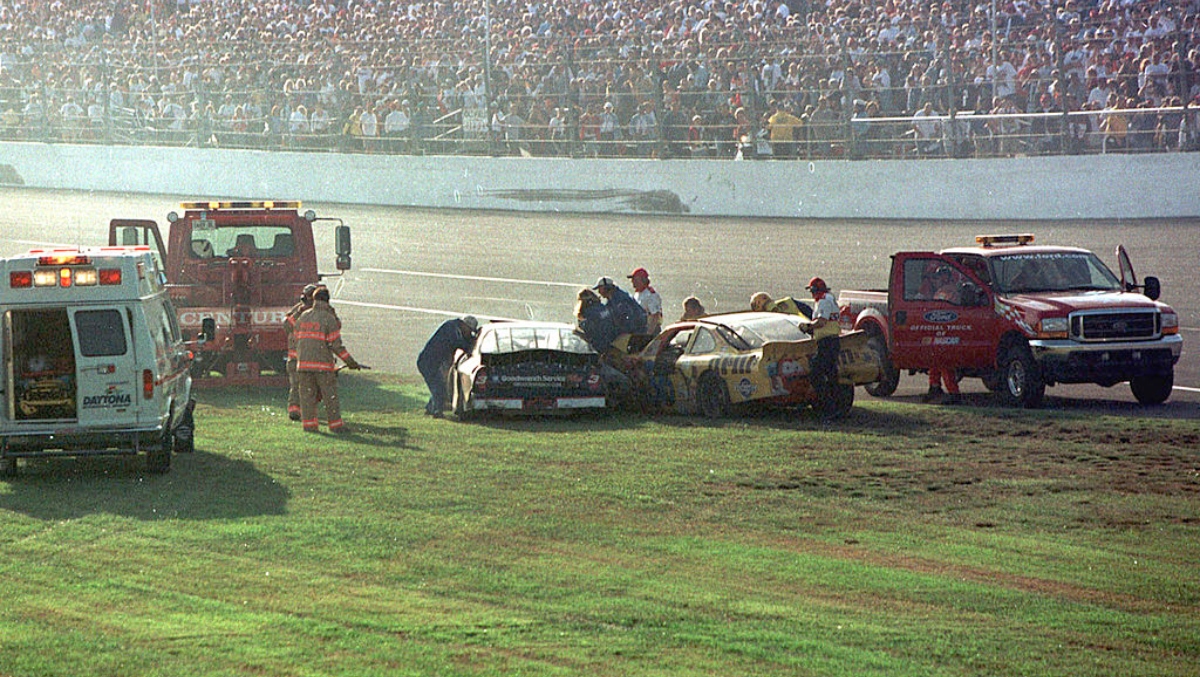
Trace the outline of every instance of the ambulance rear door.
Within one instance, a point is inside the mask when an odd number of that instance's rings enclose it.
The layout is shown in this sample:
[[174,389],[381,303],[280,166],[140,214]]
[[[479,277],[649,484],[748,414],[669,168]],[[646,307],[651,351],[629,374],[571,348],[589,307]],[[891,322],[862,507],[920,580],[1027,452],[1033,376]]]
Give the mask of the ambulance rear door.
[[[116,427],[137,425],[143,385],[131,329],[133,322],[132,309],[122,304],[89,306],[70,309],[71,325],[75,346],[78,381],[78,421],[81,426]],[[152,388],[153,372],[150,376]]]

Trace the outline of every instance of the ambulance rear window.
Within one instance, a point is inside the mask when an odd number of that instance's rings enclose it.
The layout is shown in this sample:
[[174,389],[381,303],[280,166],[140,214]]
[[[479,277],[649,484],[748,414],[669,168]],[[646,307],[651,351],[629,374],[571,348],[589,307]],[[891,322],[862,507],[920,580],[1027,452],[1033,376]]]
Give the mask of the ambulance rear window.
[[120,311],[110,310],[79,311],[75,313],[76,330],[82,356],[93,357],[125,355],[127,348],[126,337]]

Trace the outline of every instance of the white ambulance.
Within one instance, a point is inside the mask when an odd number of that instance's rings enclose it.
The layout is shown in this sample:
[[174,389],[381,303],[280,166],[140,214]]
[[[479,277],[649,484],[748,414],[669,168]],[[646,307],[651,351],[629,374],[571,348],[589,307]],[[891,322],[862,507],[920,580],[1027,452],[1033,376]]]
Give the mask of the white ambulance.
[[169,469],[172,452],[188,452],[194,449],[190,367],[191,357],[164,286],[164,277],[148,246],[38,250],[0,261],[0,449],[0,476],[13,477],[20,458],[146,453],[148,471],[161,474]]

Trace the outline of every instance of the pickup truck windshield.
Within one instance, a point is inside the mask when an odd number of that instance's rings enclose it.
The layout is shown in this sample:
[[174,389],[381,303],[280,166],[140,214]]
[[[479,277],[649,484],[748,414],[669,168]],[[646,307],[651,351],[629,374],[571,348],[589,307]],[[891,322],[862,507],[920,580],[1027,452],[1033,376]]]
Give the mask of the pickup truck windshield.
[[1089,252],[1057,252],[1015,253],[990,258],[991,276],[999,293],[1059,292],[1068,291],[1120,291],[1120,281],[1097,256]]

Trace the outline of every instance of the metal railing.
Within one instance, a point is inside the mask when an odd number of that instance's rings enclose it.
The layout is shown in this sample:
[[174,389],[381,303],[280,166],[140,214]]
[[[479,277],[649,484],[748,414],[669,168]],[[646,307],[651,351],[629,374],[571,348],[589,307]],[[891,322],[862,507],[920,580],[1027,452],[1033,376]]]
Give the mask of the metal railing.
[[[592,157],[738,159],[874,159],[1172,152],[1200,150],[1200,108],[1195,105],[1017,113],[961,112],[946,114],[865,117],[860,110],[850,116],[814,114],[801,120],[788,138],[770,123],[765,111],[755,124],[746,117],[711,115],[689,121],[680,116],[656,116],[651,124],[634,125],[631,119],[604,130],[598,117],[576,106],[556,106],[539,120],[497,115],[488,121],[486,109],[462,107],[444,111],[420,104],[423,110],[437,110],[436,117],[421,113],[408,116],[408,125],[402,131],[391,131],[385,116],[378,116],[370,134],[358,107],[346,115],[299,115],[298,108],[277,107],[268,115],[252,106],[235,117],[216,115],[212,107],[185,117],[180,109],[140,109],[98,105],[94,99],[88,109],[61,106],[49,111],[34,98],[0,113],[0,140],[58,143],[197,147],[411,155],[505,155],[588,158]],[[49,99],[65,98],[57,91]]]

